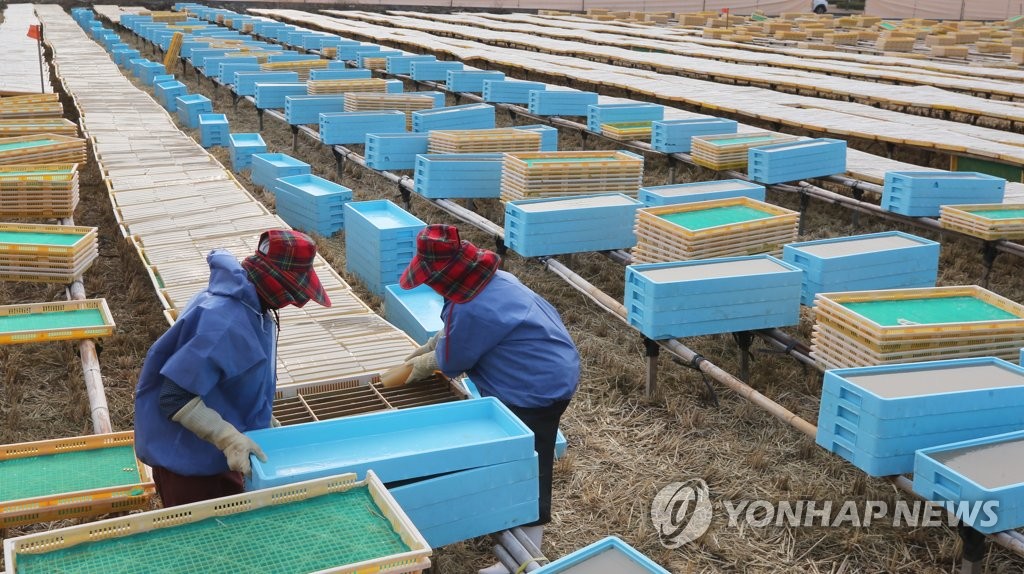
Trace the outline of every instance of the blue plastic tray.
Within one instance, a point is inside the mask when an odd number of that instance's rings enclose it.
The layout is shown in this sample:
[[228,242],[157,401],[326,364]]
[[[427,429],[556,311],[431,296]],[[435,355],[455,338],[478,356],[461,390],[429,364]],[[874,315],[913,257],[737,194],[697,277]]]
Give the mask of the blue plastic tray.
[[368,79],[372,78],[372,70],[356,68],[355,69],[335,70],[337,69],[317,70],[310,70],[309,80],[330,80],[353,79]]
[[528,108],[531,114],[546,116],[586,116],[588,106],[598,104],[598,94],[594,92],[589,92],[565,90],[530,90],[529,95]]
[[710,117],[705,118],[658,120],[652,122],[652,129],[651,144],[655,150],[667,153],[689,153],[691,149],[691,137],[699,136],[737,133],[738,123],[732,120]]
[[436,57],[432,55],[402,55],[400,56],[393,56],[387,57],[386,71],[390,74],[410,74],[410,64],[413,62],[429,62],[436,61]]
[[438,331],[443,328],[443,322],[440,316],[443,303],[443,298],[427,285],[421,285],[411,290],[402,289],[399,285],[388,285],[385,289],[385,297],[384,306],[386,319],[395,326],[402,330],[419,344],[423,344]]
[[639,188],[638,199],[647,206],[671,205],[737,197],[748,197],[760,201],[765,201],[765,186],[737,179],[711,181],[644,187]]
[[379,170],[415,169],[416,155],[428,153],[429,133],[372,133],[367,135],[365,145],[365,160],[368,167]]
[[612,536],[601,540],[554,561],[532,572],[537,574],[670,574],[668,571],[618,538]]
[[469,104],[416,111],[412,112],[412,127],[414,132],[427,132],[438,129],[493,129],[495,125],[495,111],[493,106],[481,103],[482,104]]
[[285,98],[288,96],[298,96],[306,94],[307,88],[305,82],[287,83],[271,83],[257,82],[255,85],[255,106],[259,109],[283,109],[285,106]]
[[664,106],[647,103],[629,103],[625,104],[600,104],[588,106],[587,113],[587,130],[597,133],[601,133],[601,124],[662,120],[664,116]]
[[531,91],[539,91],[546,90],[546,84],[539,82],[534,82],[504,79],[506,80],[487,80],[483,82],[483,86],[482,95],[485,102],[492,102],[526,104],[529,102],[529,98]]
[[755,147],[748,150],[748,173],[754,181],[770,184],[838,174],[846,172],[846,142],[842,140],[822,138]]
[[464,92],[481,93],[483,90],[483,82],[489,80],[503,80],[505,77],[504,73],[496,71],[472,70],[448,70],[445,81],[448,89],[454,92]]
[[256,72],[236,71],[234,75],[234,90],[237,95],[242,96],[254,96],[256,92],[256,82],[269,83],[273,82],[282,83],[297,83],[299,79],[297,72]]
[[446,81],[448,71],[458,71],[464,69],[464,64],[460,62],[450,61],[414,61],[409,63],[409,74],[414,80],[421,81]]

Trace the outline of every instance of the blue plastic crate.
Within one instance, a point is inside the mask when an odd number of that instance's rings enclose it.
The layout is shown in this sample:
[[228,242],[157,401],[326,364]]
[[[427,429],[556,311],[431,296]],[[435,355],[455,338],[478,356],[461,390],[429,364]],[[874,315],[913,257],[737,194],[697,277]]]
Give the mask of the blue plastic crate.
[[417,156],[414,177],[414,191],[426,198],[500,198],[502,163],[502,153],[482,153],[480,154],[422,154]]
[[368,54],[381,51],[382,47],[377,45],[369,44],[361,44],[357,45],[343,45],[338,47],[337,54],[337,60],[357,60],[361,54]]
[[239,50],[233,49],[209,48],[197,48],[192,50],[188,58],[195,68],[202,69],[207,58],[220,57],[232,52],[236,52]]
[[411,62],[429,62],[436,61],[436,57],[432,55],[424,55],[406,54],[398,56],[389,56],[387,59],[386,71],[390,74],[404,74],[408,75],[411,71],[410,66]]
[[799,299],[801,270],[767,255],[633,265],[626,268],[624,303],[627,309],[629,323],[649,338],[664,339],[796,325],[799,320]]
[[255,85],[255,106],[259,109],[283,109],[285,106],[285,98],[288,96],[295,96],[306,95],[307,89],[305,82],[289,83],[269,83],[257,82]]
[[638,199],[647,206],[657,206],[670,205],[739,197],[747,197],[760,201],[765,201],[765,186],[737,179],[727,179],[701,182],[644,187],[639,188]]
[[452,106],[412,112],[412,127],[414,132],[426,132],[442,129],[493,129],[495,125],[495,112],[494,107],[487,104],[467,104],[463,105]]
[[513,126],[514,129],[521,130],[539,132],[541,135],[541,143],[539,151],[545,152],[558,150],[558,132],[557,128],[540,124],[535,125]]
[[819,138],[750,148],[748,152],[748,172],[752,180],[769,184],[840,174],[846,172],[846,142],[842,140]]
[[627,104],[600,104],[587,106],[587,130],[597,133],[601,133],[601,124],[651,121],[662,120],[664,115],[664,106],[646,103],[631,103]]
[[618,538],[610,536],[556,560],[533,571],[536,574],[555,574],[573,572],[603,574],[621,573],[636,574],[646,573],[655,574],[669,574],[669,572]]
[[128,48],[126,49],[116,49],[111,52],[116,64],[122,67],[127,67],[130,60],[138,59],[140,52],[135,49]]
[[511,201],[506,203],[504,224],[505,242],[508,247],[524,256],[530,257],[579,252],[612,250],[629,248],[637,244],[633,228],[637,208],[643,207],[641,203],[623,194],[598,194],[593,195]]
[[389,200],[374,200],[370,201],[351,202],[346,204],[346,222],[351,226],[359,228],[359,242],[375,246],[375,247],[398,240],[407,240],[414,241],[417,233],[427,224],[417,218]]
[[428,153],[429,133],[371,133],[366,135],[365,146],[365,162],[368,167],[378,170],[396,170],[415,169],[416,155]]
[[154,76],[166,74],[166,71],[162,63],[147,61],[139,64],[139,78],[142,83],[146,85],[153,85],[154,81]]
[[699,136],[737,133],[738,125],[736,121],[708,116],[703,118],[662,120],[652,121],[652,131],[651,144],[654,149],[666,153],[689,153],[691,149],[691,137]]
[[313,233],[321,235],[325,237],[330,237],[339,232],[343,227],[343,222],[337,221],[331,221],[325,222],[309,220],[300,214],[282,206],[277,207],[277,215],[291,227],[305,233]]
[[296,83],[299,81],[297,72],[254,72],[236,71],[234,75],[234,90],[237,95],[242,96],[256,96],[256,82],[267,83]]
[[404,112],[392,110],[368,112],[347,112],[321,113],[319,119],[319,130],[321,141],[326,144],[363,144],[368,133],[388,133],[405,131],[406,125],[406,116]]
[[482,531],[498,532],[533,522],[538,519],[539,513],[537,499],[506,508],[492,511],[488,514],[469,518],[446,524],[440,527],[426,529],[420,532],[432,548],[438,548],[474,537],[474,533]]
[[281,54],[270,55],[267,60],[268,63],[279,62],[311,61],[319,60],[321,59],[318,55],[312,54],[304,54],[297,52],[288,51]]
[[218,66],[218,70],[217,79],[220,83],[228,85],[233,85],[235,81],[235,72],[260,72],[260,64],[257,62],[245,62],[251,58],[238,58],[234,61],[222,63]]
[[[1003,465],[999,461],[1019,459],[1024,451],[1024,431],[1017,431],[919,450],[916,454],[914,464],[913,490],[925,499],[945,503],[967,525],[982,533],[989,534],[1017,528],[1024,525],[1024,478],[1016,474],[1012,465]],[[974,505],[985,504],[980,512]]]
[[530,90],[528,98],[528,108],[531,114],[546,116],[587,116],[588,105],[598,105],[598,94],[591,92],[564,90]]
[[485,80],[483,83],[483,89],[482,94],[484,101],[489,102],[505,103],[526,104],[529,102],[531,91],[546,91],[547,85],[541,82],[534,82],[504,79],[506,80]]
[[352,190],[344,186],[308,173],[306,174],[287,176],[279,178],[274,188],[275,192],[283,192],[302,197],[304,202],[312,206],[338,205],[338,211],[342,213],[342,204],[352,200]]
[[262,186],[269,190],[273,190],[275,179],[295,175],[310,174],[310,165],[286,154],[276,153],[258,153],[251,156],[251,173],[250,178],[254,185]]
[[155,86],[154,91],[155,99],[169,112],[176,113],[176,98],[188,93],[187,88],[182,82],[175,80],[160,83]]
[[337,37],[325,33],[318,32],[305,36],[302,41],[302,48],[309,50],[316,50],[320,49],[322,45],[321,42],[326,39],[336,38]]
[[427,285],[421,285],[411,290],[404,290],[398,284],[386,286],[384,306],[386,320],[399,328],[421,345],[442,328],[441,311],[443,304],[443,298]]
[[267,152],[266,144],[259,133],[233,133],[228,135],[228,144],[231,162],[232,170],[237,173],[246,168],[251,167],[251,158],[254,154]]
[[484,81],[493,80],[503,80],[505,77],[504,73],[497,71],[473,70],[449,70],[446,75],[445,82],[447,87],[450,91],[457,92],[480,93],[483,91],[483,85]]
[[189,94],[176,97],[176,112],[180,121],[188,128],[195,129],[199,127],[199,115],[205,113],[213,113],[212,102],[206,97],[200,94]]
[[[534,453],[529,457],[493,465],[460,471],[438,477],[429,477],[396,484],[392,483],[387,486],[404,510],[422,509],[458,499],[461,492],[472,494],[491,491],[504,486],[519,483],[538,478],[538,456]],[[443,521],[432,521],[430,525],[443,523]]]
[[[817,294],[841,291],[857,291],[876,290],[882,281],[880,277],[866,277],[859,279],[844,279],[838,283],[834,282],[819,283],[807,280],[806,276],[801,288],[801,303],[811,307]],[[930,287],[936,286],[935,272],[930,270],[916,271],[908,271],[894,272],[884,275],[885,289],[896,289]]]
[[944,172],[940,171],[926,172],[893,171],[886,172],[881,203],[882,208],[893,212],[911,216],[939,216],[941,205],[999,203],[1003,202],[1006,180],[985,174],[972,172]]
[[367,59],[372,58],[378,59],[379,58],[384,58],[386,63],[386,58],[394,56],[401,56],[403,52],[395,50],[382,50],[376,52],[359,54],[356,60],[357,65],[364,68],[368,66]]
[[220,68],[222,64],[243,63],[250,63],[248,64],[258,63],[258,60],[254,57],[222,56],[217,57],[212,57],[204,59],[204,65],[201,71],[207,77],[218,79],[220,78]]
[[154,77],[154,84],[166,82],[173,81],[177,78],[172,74],[161,74],[163,75],[158,75]]
[[285,97],[285,119],[291,125],[319,124],[320,113],[344,112],[345,95],[295,95]]
[[349,69],[341,70],[337,69],[317,70],[310,70],[309,80],[329,80],[352,79],[369,79],[373,76],[371,70],[358,68],[356,69]]

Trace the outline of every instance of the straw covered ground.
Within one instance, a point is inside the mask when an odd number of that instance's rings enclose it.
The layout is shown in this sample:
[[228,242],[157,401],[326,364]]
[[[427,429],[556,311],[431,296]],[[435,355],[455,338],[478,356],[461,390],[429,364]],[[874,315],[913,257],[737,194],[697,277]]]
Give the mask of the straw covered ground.
[[[959,571],[959,544],[954,529],[897,527],[877,522],[870,527],[729,527],[723,505],[727,501],[770,500],[858,501],[893,501],[910,498],[884,480],[867,479],[860,470],[815,445],[813,441],[716,383],[719,405],[715,407],[698,372],[674,364],[663,354],[659,362],[661,396],[651,400],[643,398],[644,362],[641,337],[539,264],[510,253],[504,267],[557,306],[584,358],[581,386],[561,425],[569,441],[568,456],[556,465],[554,515],[545,543],[545,553],[555,558],[614,533],[675,573],[704,572],[851,572],[949,573]],[[92,167],[83,178],[83,202],[76,223],[101,226],[100,262],[86,275],[87,294],[108,299],[118,326],[116,335],[104,341],[100,359],[116,431],[132,427],[132,390],[147,348],[166,327],[159,304],[137,256],[116,229],[104,189]],[[91,433],[87,403],[73,344],[0,347],[0,444]],[[714,507],[712,527],[702,538],[673,551],[662,547],[650,519],[651,499],[665,485],[694,478],[706,480]],[[816,420],[821,375],[789,358],[764,351],[756,342],[751,386],[811,422]],[[943,237],[940,285],[974,284],[981,280],[983,269],[977,244]],[[807,239],[900,228],[865,216],[854,226],[850,213],[836,207],[811,204]],[[589,254],[558,258],[603,291],[621,301],[623,268],[602,256]],[[436,573],[470,573],[490,562],[490,540],[482,539],[447,547],[435,553]],[[737,347],[729,335],[687,339],[686,344],[729,372],[739,372]],[[351,166],[340,181],[354,190],[355,199],[398,198],[393,184]],[[1004,254],[996,262],[989,288],[1002,295],[1024,302],[1018,261]],[[14,303],[63,298],[57,287],[0,282],[0,301]],[[235,112],[223,88],[214,100],[214,110],[228,114],[233,132],[257,131],[255,110],[244,101]],[[301,137],[297,157],[312,164],[315,174],[336,180],[334,159],[324,148]],[[263,134],[270,150],[291,153],[291,131],[268,116]],[[986,560],[986,572],[1024,572],[1024,560],[995,547]],[[342,235],[319,239],[322,251],[344,276],[344,242]],[[412,212],[425,221],[459,223],[423,200],[413,200]],[[649,158],[645,175],[646,184],[666,183],[667,166]],[[501,207],[494,200],[477,202],[477,210],[500,222]],[[194,73],[188,76],[189,90],[215,97],[208,79],[197,86]],[[789,332],[809,341],[811,317],[805,309],[803,324]],[[464,237],[489,247],[491,239],[463,225]],[[380,301],[347,276],[362,297],[380,312]],[[580,149],[578,137],[562,134],[561,149]],[[796,198],[770,195],[771,201],[796,210]],[[694,171],[676,179],[705,180],[709,173]],[[227,149],[212,150],[221,162],[228,166]],[[258,197],[272,206],[272,194],[257,192]],[[907,228],[909,232],[936,238],[933,234]]]

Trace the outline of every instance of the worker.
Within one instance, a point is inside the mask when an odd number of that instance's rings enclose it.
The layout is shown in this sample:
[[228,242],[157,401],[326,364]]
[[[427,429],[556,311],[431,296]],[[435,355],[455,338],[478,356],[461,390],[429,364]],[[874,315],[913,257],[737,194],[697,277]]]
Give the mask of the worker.
[[[429,225],[417,235],[416,254],[399,279],[401,287],[408,290],[425,283],[444,298],[442,310],[443,328],[407,358],[405,366],[412,369],[405,384],[429,377],[437,369],[451,378],[465,372],[476,385],[482,395],[496,397],[533,431],[539,466],[539,519],[523,529],[539,549],[542,541],[544,525],[551,520],[552,477],[555,443],[560,420],[578,386],[579,374],[579,356],[575,345],[555,308],[507,272],[499,270],[500,260],[498,255],[461,239],[457,228],[450,225]],[[478,571],[482,574],[499,574],[507,571],[500,563]]]
[[260,447],[243,432],[277,426],[271,415],[276,383],[276,349],[279,321],[277,310],[291,304],[301,308],[311,299],[326,307],[331,302],[312,267],[317,249],[312,239],[303,233],[287,230],[270,230],[261,234],[256,252],[240,262],[226,250],[214,250],[206,258],[210,268],[209,286],[193,297],[172,326],[153,344],[146,357],[136,390],[135,407],[135,444],[139,459],[152,467],[156,489],[165,508],[243,492],[243,475],[250,475],[250,454],[267,461]]

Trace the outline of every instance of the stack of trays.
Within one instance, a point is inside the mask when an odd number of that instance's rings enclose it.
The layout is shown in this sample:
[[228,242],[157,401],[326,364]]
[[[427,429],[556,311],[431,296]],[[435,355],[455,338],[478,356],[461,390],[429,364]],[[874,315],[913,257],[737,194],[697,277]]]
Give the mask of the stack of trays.
[[149,86],[153,85],[154,76],[166,74],[166,71],[163,65],[159,63],[150,61],[147,60],[139,64],[136,76],[143,84]]
[[337,57],[338,60],[347,61],[357,61],[363,55],[370,55],[382,51],[382,46],[371,44],[359,44],[355,45],[347,44],[339,47]]
[[212,102],[206,97],[200,94],[188,94],[176,97],[176,110],[178,118],[187,128],[194,129],[199,128],[199,114],[212,113]]
[[255,85],[255,106],[259,109],[281,109],[285,107],[285,98],[288,96],[306,95],[306,85],[303,83],[269,83],[257,82]]
[[307,81],[310,70],[317,69],[326,69],[328,66],[328,60],[318,59],[313,60],[285,61],[268,62],[261,64],[261,70],[269,72],[288,71],[293,71],[297,73],[300,81]]
[[0,138],[0,166],[9,165],[36,164],[65,164],[84,163],[86,159],[86,140],[78,138],[54,134],[36,134],[24,136]]
[[371,70],[386,70],[388,57],[401,56],[403,52],[396,50],[381,50],[383,51],[360,55],[356,62],[359,67]]
[[319,132],[321,141],[326,144],[363,144],[368,133],[390,133],[401,132],[406,129],[406,117],[405,113],[395,110],[370,112],[344,112],[322,113],[319,118]]
[[503,80],[484,80],[482,94],[484,101],[489,102],[503,103],[528,104],[531,91],[542,91],[546,90],[546,84],[539,82],[535,82],[501,79]]
[[369,92],[384,93],[388,92],[389,81],[382,79],[343,79],[339,80],[311,80],[307,82],[308,90],[308,95],[340,94],[354,92]]
[[182,82],[174,80],[155,83],[154,92],[154,96],[157,102],[163,106],[167,111],[172,113],[176,112],[176,98],[188,93],[187,87]]
[[715,170],[725,170],[743,168],[747,166],[750,148],[788,142],[797,141],[798,137],[772,132],[751,132],[739,134],[709,135],[691,137],[691,152],[694,163]]
[[266,144],[259,133],[233,133],[228,136],[229,148],[232,170],[237,173],[246,168],[250,167],[252,162],[251,158],[254,154],[261,153],[266,153]]
[[512,201],[505,204],[504,234],[506,245],[523,256],[530,257],[582,252],[626,249],[635,245],[636,241],[632,226],[636,216],[636,210],[643,205],[636,200],[621,194],[601,194],[596,195]]
[[292,227],[308,233],[315,233],[329,237],[344,227],[344,204],[352,199],[352,191],[348,188],[316,176],[307,174],[278,178],[274,187],[276,213]]
[[397,283],[402,272],[408,265],[415,253],[416,235],[426,224],[388,200],[369,201],[345,203],[345,232],[346,270],[360,278],[373,293],[383,297],[385,285]]
[[464,69],[464,64],[460,62],[450,61],[414,61],[409,64],[410,75],[413,80],[422,81],[446,81],[448,71],[459,71]]
[[765,201],[765,186],[737,179],[729,179],[691,183],[645,187],[639,188],[638,199],[647,206],[660,206],[739,197],[747,197],[760,201]]
[[882,208],[893,212],[911,216],[939,216],[943,205],[1002,203],[1004,195],[1006,180],[985,174],[970,172],[936,172],[886,172],[881,203]]
[[251,155],[251,171],[250,178],[253,184],[271,190],[275,189],[275,181],[280,178],[297,175],[311,174],[310,165],[285,154],[275,153],[262,153]]
[[501,185],[501,197],[502,201],[573,195],[586,195],[605,192],[635,196],[640,186],[643,173],[643,157],[624,151],[583,151],[573,152],[508,153],[504,157]]
[[41,165],[20,165],[0,167],[0,217],[51,218],[71,218],[79,200],[79,178],[76,164],[43,164]]
[[983,358],[828,370],[825,374],[818,420],[817,444],[841,456],[871,476],[884,476],[915,472],[915,451],[950,443],[1024,429],[1024,369],[999,359]]
[[229,142],[229,124],[226,115],[222,114],[204,113],[199,115],[198,121],[200,133],[200,140],[202,147],[207,148],[218,146],[227,147]]
[[485,81],[500,80],[504,80],[505,76],[503,72],[495,71],[471,70],[449,70],[446,75],[445,82],[448,89],[453,92],[463,92],[482,93]]
[[291,125],[319,124],[320,113],[345,112],[345,97],[341,95],[320,95],[316,96],[302,95],[294,95],[285,97],[285,119]]
[[414,180],[414,191],[424,197],[432,199],[445,198],[497,198],[501,195],[503,162],[501,153],[487,153],[471,154],[423,154],[416,157]]
[[637,246],[632,252],[633,260],[639,263],[689,260],[766,253],[780,256],[783,245],[796,239],[799,220],[799,213],[745,197],[733,198],[647,208],[639,210],[636,224]]
[[646,103],[630,103],[626,104],[598,104],[587,106],[587,130],[600,134],[602,124],[637,122],[652,122],[656,120],[662,120],[664,116],[664,106]]
[[365,160],[368,167],[377,170],[397,170],[414,169],[417,155],[427,153],[429,137],[428,133],[372,133],[366,135],[365,150]]
[[239,96],[254,96],[256,92],[256,83],[298,83],[298,75],[294,72],[235,72],[234,77],[234,91]]
[[531,90],[529,94],[528,108],[531,114],[543,116],[587,116],[588,106],[597,105],[599,96],[593,92],[588,92],[564,90]]
[[15,118],[13,119],[0,119],[0,137],[8,137],[41,134],[56,134],[73,137],[77,135],[77,125],[69,120],[62,118]]
[[818,138],[751,148],[748,152],[748,172],[752,180],[769,184],[840,174],[846,172],[846,142],[842,140]]
[[652,126],[651,122],[624,122],[620,123],[611,123],[601,124],[600,129],[600,133],[611,139],[622,141],[640,141],[649,140],[651,136]]
[[98,256],[97,228],[90,227],[32,224],[0,223],[0,280],[60,283],[70,283],[81,277]]
[[443,298],[427,285],[421,285],[411,290],[402,289],[399,285],[394,284],[385,286],[385,299],[384,303],[385,317],[389,322],[403,331],[421,345],[442,328],[441,310],[443,305]]
[[353,416],[326,421],[249,432],[248,436],[262,446],[268,462],[254,461],[251,486],[257,489],[346,472],[365,473],[372,467],[432,547],[438,547],[535,521],[538,514],[538,482],[532,432],[495,398],[484,398]]
[[507,128],[472,130],[436,130],[429,132],[429,140],[428,153],[435,154],[479,153],[496,152],[535,152],[540,151],[541,143],[541,136],[540,132]]
[[613,572],[624,574],[669,574],[669,572],[618,538],[610,536],[532,571],[536,574],[605,574]]
[[629,323],[649,338],[656,340],[798,325],[800,308],[799,297],[801,274],[800,269],[767,255],[752,256],[681,262],[631,265],[626,268],[624,302]]
[[516,126],[510,129],[540,133],[541,139],[539,151],[545,152],[554,151],[558,151],[558,131],[555,127],[539,124]]
[[1012,360],[1016,358],[1024,344],[1024,306],[976,286],[953,286],[928,288],[817,294],[816,301],[816,321],[812,338],[812,357],[826,369],[984,356],[991,356]]
[[337,80],[360,79],[370,79],[373,73],[369,70],[357,68],[347,69],[329,69],[325,70],[314,70],[310,72],[310,80]]
[[667,153],[689,153],[691,149],[691,138],[695,136],[726,134],[733,134],[737,132],[737,121],[712,117],[701,118],[652,121],[652,146],[655,150]]
[[33,118],[52,117],[60,118],[64,112],[63,107],[59,99],[59,95],[55,93],[42,94],[23,95],[0,98],[0,118],[9,119],[23,117]]
[[984,239],[989,241],[1002,239],[1009,240],[1017,240],[1024,239],[1024,204],[1004,204],[942,205],[939,221],[943,228],[949,229]]
[[393,110],[397,110],[406,114],[406,130],[412,130],[412,113],[416,111],[431,109],[444,106],[444,94],[439,92],[430,92],[428,93],[393,94],[363,93],[349,93],[344,95],[344,111],[349,112]]
[[812,305],[816,294],[844,291],[925,287],[934,286],[937,278],[940,244],[929,240],[900,232],[893,231],[880,233],[788,244],[784,246],[783,259],[804,271],[801,300],[804,305]]
[[[244,60],[242,61],[232,61],[219,64],[219,72],[217,78],[220,82],[226,85],[234,85],[236,81],[236,72],[253,72],[257,73],[260,71],[259,64],[254,62],[247,62],[248,59],[235,58],[234,60]],[[297,81],[297,74],[295,77]]]
[[[97,338],[112,335],[115,326],[105,299],[67,301],[0,306],[0,345]],[[0,504],[0,518],[5,510]]]
[[139,50],[128,48],[116,48],[110,52],[116,64],[121,67],[128,68],[130,60],[137,59],[139,58],[140,54]]
[[398,56],[391,56],[387,57],[386,66],[386,71],[390,74],[410,74],[410,64],[413,62],[431,62],[436,61],[436,57],[432,55],[402,55]]
[[413,121],[411,129],[415,132],[427,132],[442,129],[493,129],[495,125],[495,112],[494,107],[487,104],[469,104],[412,112]]
[[386,389],[381,385],[379,374],[368,373],[342,379],[296,384],[277,389],[273,408],[274,416],[284,426],[339,418],[360,414],[452,402],[470,398],[465,389],[436,371],[432,379]]
[[[1024,454],[1024,432],[1009,433],[923,449],[916,453],[914,464],[913,490],[925,499],[940,502],[959,510],[956,514],[965,525],[988,535],[1024,526],[1024,510],[1020,502],[1024,493],[1024,476],[1018,464]],[[974,511],[981,505],[981,512]]]

